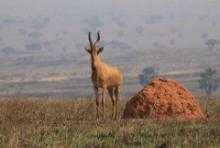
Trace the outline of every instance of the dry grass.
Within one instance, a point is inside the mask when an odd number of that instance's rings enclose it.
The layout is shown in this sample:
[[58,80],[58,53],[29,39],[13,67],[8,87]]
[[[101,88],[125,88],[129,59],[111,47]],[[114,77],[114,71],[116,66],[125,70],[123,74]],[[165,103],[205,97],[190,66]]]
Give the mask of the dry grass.
[[[110,102],[107,102],[107,117],[99,122],[95,121],[95,102],[91,99],[40,99],[28,98],[24,99],[12,98],[0,99],[0,147],[72,147],[220,147],[220,100],[201,100],[201,105],[203,110],[208,117],[208,121],[204,122],[181,122],[173,121],[166,123],[158,123],[154,121],[134,120],[124,120],[112,121],[109,119],[111,112],[111,106]],[[120,108],[120,113],[121,115],[126,101],[121,101]]]

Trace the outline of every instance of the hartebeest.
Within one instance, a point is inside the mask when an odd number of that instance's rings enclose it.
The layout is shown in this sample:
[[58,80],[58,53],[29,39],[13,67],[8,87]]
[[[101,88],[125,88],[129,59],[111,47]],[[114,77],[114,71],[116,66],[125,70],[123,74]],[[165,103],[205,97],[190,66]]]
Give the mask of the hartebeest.
[[96,118],[99,119],[99,94],[98,92],[100,87],[102,90],[102,97],[101,101],[102,105],[102,117],[106,116],[105,115],[104,111],[105,97],[107,90],[109,94],[112,102],[112,119],[116,119],[117,118],[118,106],[120,86],[121,86],[123,79],[123,75],[121,71],[117,68],[106,64],[102,62],[100,57],[99,54],[103,51],[104,47],[99,46],[100,37],[100,33],[98,31],[97,34],[97,40],[93,43],[92,39],[91,38],[91,34],[89,31],[88,37],[90,45],[89,49],[86,48],[86,50],[91,56],[91,67],[92,73],[91,78],[93,85],[95,93],[96,99]]

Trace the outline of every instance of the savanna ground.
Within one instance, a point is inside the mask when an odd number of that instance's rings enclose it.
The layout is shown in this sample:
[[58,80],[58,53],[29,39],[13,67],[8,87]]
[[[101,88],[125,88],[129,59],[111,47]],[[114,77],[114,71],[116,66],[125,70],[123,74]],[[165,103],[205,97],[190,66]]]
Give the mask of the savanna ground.
[[[208,119],[207,121],[195,122],[197,121],[179,122],[174,120],[172,121],[161,123],[157,121],[143,120],[128,120],[120,119],[117,121],[112,121],[109,119],[111,112],[111,104],[108,100],[106,104],[106,117],[98,122],[95,119],[95,103],[94,99],[47,99],[31,98],[16,97],[12,98],[0,98],[0,147],[23,147],[21,148],[28,147],[28,148],[35,147],[87,147],[112,147],[116,148],[127,147],[159,147],[163,148],[168,147],[220,147],[220,100],[214,99],[210,100],[204,99],[200,99],[200,105]],[[120,115],[122,115],[123,109],[126,101],[123,99],[120,103]]]

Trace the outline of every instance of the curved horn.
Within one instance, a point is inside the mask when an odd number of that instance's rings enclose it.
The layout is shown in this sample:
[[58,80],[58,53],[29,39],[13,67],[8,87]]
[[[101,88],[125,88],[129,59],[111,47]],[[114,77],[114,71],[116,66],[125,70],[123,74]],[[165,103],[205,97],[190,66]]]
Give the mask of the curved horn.
[[91,32],[89,32],[88,37],[90,44],[91,47],[93,43],[91,37]]
[[97,34],[97,38],[96,43],[100,41],[100,32],[98,30]]

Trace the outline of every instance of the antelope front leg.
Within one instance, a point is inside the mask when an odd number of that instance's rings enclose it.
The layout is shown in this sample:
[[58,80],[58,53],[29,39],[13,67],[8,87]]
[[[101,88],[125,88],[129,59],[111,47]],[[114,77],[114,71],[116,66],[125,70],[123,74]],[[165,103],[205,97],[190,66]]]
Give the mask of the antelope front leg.
[[99,117],[99,101],[98,88],[94,88],[96,100],[96,118],[98,121]]
[[102,93],[102,118],[105,118],[105,110],[104,106],[105,104],[105,100],[106,88],[103,88]]
[[115,91],[116,101],[115,105],[116,105],[115,115],[114,119],[117,120],[118,112],[118,106],[120,98],[120,87],[116,87]]

